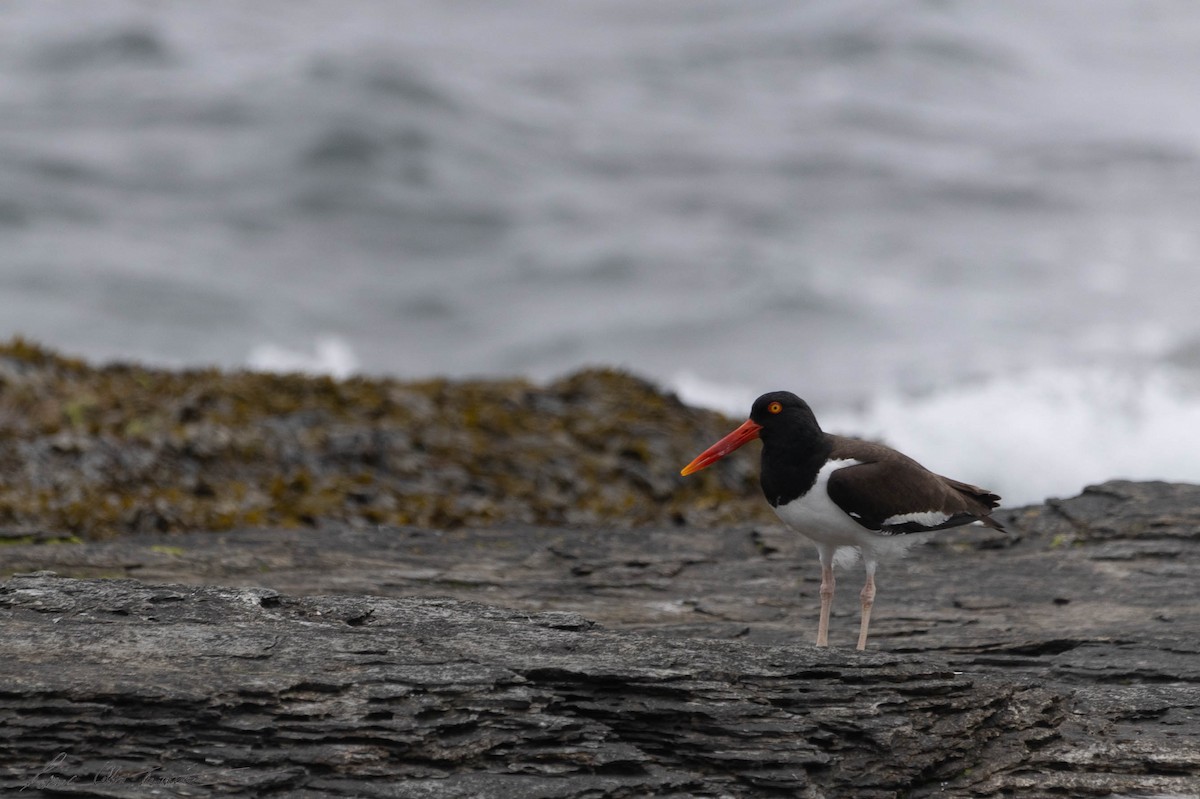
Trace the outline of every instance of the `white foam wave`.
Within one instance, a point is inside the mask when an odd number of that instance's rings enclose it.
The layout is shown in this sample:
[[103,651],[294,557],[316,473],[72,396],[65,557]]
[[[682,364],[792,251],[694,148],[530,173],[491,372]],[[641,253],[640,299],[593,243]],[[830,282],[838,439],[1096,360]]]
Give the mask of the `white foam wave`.
[[[861,409],[815,409],[826,430],[882,440],[906,452],[935,471],[989,487],[1002,495],[1007,506],[1041,502],[1048,497],[1076,495],[1084,486],[1114,478],[1200,482],[1200,387],[1187,373],[1161,368],[1133,373],[1100,368],[1069,370],[1044,368],[952,387],[917,396],[891,391],[880,394]],[[740,390],[685,381],[676,388],[682,397],[741,416],[749,407]],[[733,397],[739,398],[739,408],[728,407]]]
[[748,412],[757,394],[753,388],[742,386],[720,383],[703,378],[691,372],[680,372],[670,381],[669,386],[684,402],[690,405],[714,409],[733,416],[742,416]]
[[300,372],[309,374],[326,375],[339,379],[345,379],[359,370],[359,361],[352,348],[345,340],[335,336],[320,336],[315,339],[313,351],[309,352],[283,347],[271,342],[255,345],[247,358],[247,366],[254,370],[276,372]]

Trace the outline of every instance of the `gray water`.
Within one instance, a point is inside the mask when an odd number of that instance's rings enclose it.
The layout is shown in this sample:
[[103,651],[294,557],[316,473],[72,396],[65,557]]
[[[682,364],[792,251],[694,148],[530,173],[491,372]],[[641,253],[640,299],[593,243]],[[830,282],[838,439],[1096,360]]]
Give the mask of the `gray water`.
[[620,365],[680,391],[685,398],[742,413],[757,392],[787,387],[809,398],[828,425],[887,437],[938,470],[993,484],[1010,497],[1031,500],[1112,476],[1200,479],[1200,402],[1194,386],[1200,355],[1200,6],[1186,0],[1061,0],[1057,3],[638,0],[171,2],[28,0],[4,4],[0,20],[0,335],[20,334],[88,359],[381,374],[402,377],[521,374],[540,381],[589,364]]

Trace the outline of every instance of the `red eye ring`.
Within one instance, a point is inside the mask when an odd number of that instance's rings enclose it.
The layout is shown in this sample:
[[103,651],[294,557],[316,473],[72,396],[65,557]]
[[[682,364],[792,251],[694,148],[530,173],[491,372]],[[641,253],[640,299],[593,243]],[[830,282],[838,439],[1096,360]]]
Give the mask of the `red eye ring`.
[[781,412],[782,406],[780,402],[774,401],[769,404],[767,408],[768,412],[772,414],[777,414]]

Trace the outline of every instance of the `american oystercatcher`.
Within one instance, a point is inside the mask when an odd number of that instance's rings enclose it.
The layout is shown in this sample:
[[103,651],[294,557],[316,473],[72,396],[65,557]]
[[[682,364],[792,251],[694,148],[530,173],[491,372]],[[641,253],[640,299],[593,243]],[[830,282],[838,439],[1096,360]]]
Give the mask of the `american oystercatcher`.
[[987,490],[935,474],[907,456],[884,445],[823,432],[807,402],[788,391],[763,394],[754,403],[748,420],[700,454],[680,472],[685,476],[709,466],[755,438],[762,441],[760,483],[767,500],[783,522],[812,541],[817,547],[822,569],[820,617],[816,645],[827,646],[830,610],[835,587],[833,564],[843,554],[863,559],[867,579],[860,595],[862,611],[858,650],[865,649],[875,592],[874,577],[878,560],[900,555],[932,532],[975,522],[1002,531],[1003,527],[989,515],[1001,498]]

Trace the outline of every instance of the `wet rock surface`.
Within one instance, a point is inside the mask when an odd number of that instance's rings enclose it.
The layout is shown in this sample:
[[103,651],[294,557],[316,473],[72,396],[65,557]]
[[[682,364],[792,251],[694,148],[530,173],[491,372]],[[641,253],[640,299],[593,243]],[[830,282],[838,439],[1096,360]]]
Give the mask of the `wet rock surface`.
[[110,541],[63,543],[60,533],[13,530],[1,550],[5,574],[50,569],[63,576],[12,576],[0,589],[0,619],[8,652],[0,667],[0,787],[48,795],[144,796],[137,774],[159,777],[158,795],[335,796],[1195,796],[1200,791],[1200,486],[1113,481],[1072,498],[998,513],[1010,533],[960,528],[880,570],[870,652],[856,653],[858,573],[840,574],[829,650],[814,649],[819,571],[811,549],[777,525],[542,526],[329,528],[130,536]]
[[[841,652],[622,633],[597,628],[580,615],[556,612],[531,614],[452,600],[339,597],[296,599],[265,591],[34,578],[11,579],[0,594],[10,651],[33,669],[0,665],[7,688],[4,788],[88,794],[91,775],[109,770],[115,787],[129,790],[149,768],[156,787],[192,795],[391,796],[624,796],[833,795],[892,796],[899,787],[958,779],[976,751],[989,750],[988,770],[1008,767],[1052,738],[1063,713],[1062,700],[1034,686],[889,655],[848,658]],[[103,755],[88,753],[84,741],[104,740]],[[64,644],[76,652],[66,669],[60,661]]]

